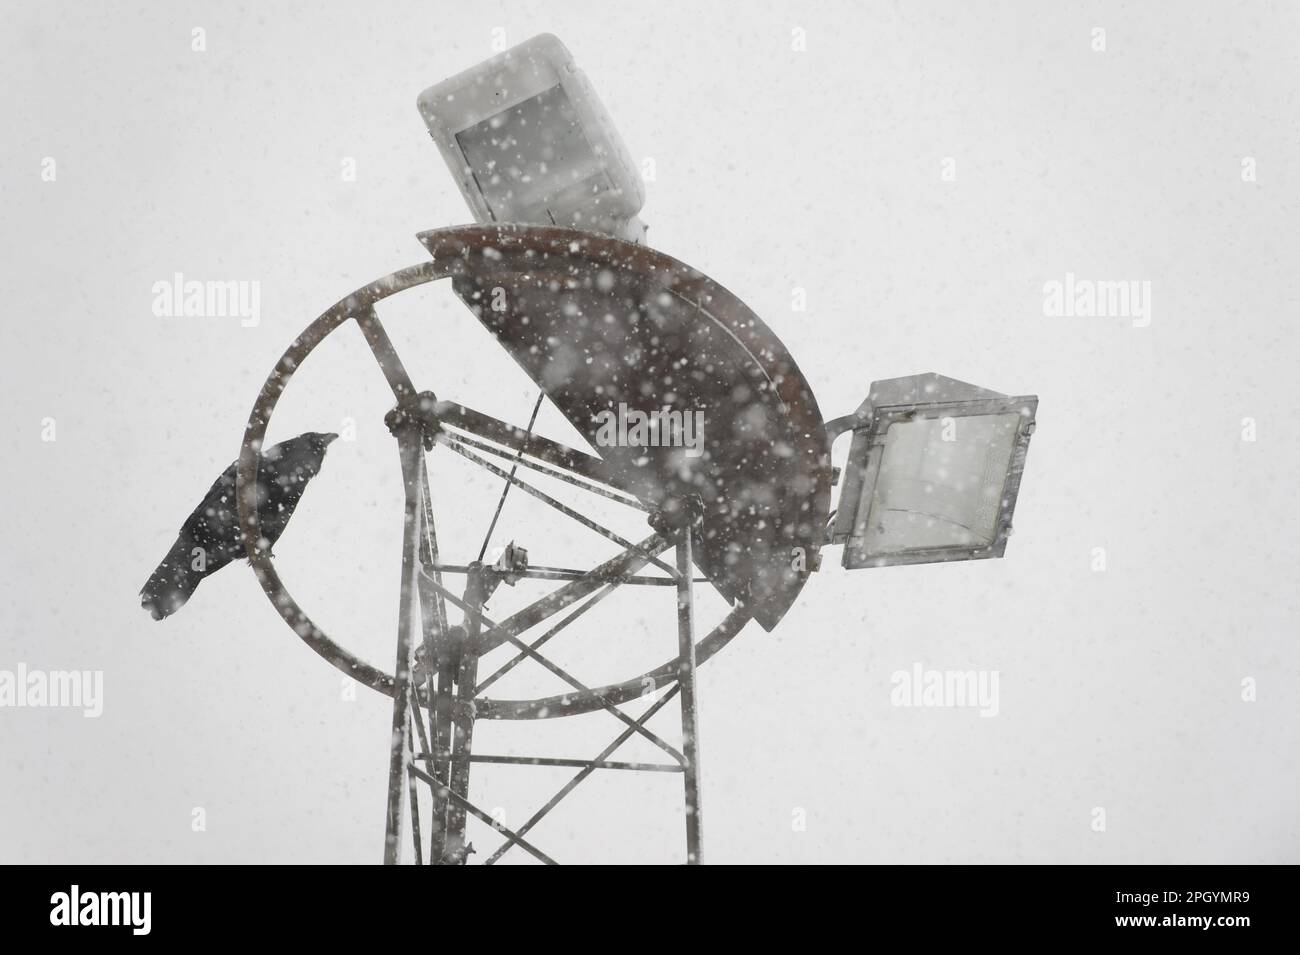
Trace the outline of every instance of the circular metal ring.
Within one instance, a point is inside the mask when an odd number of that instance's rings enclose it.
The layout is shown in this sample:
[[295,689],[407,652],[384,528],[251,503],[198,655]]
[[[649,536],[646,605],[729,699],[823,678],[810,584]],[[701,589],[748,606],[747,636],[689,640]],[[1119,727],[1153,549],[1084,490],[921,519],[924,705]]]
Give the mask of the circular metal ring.
[[[262,546],[256,499],[255,474],[269,421],[285,388],[301,364],[326,337],[349,319],[365,313],[380,301],[402,291],[440,279],[466,275],[471,254],[488,255],[498,243],[541,253],[579,243],[607,261],[631,264],[665,282],[665,289],[675,294],[707,292],[707,298],[746,316],[747,324],[736,333],[746,335],[767,330],[739,300],[696,271],[661,253],[617,240],[556,228],[516,226],[461,226],[421,235],[433,254],[433,261],[402,269],[353,292],[325,311],[291,343],[264,383],[248,419],[237,469],[236,502],[248,557],[261,586],[280,615],[307,645],[349,677],[388,696],[395,694],[393,675],[358,658],[317,626],[283,585],[267,547]],[[679,658],[674,657],[648,672],[616,684],[544,698],[519,700],[480,699],[475,702],[477,717],[489,719],[545,719],[580,714],[647,695],[676,679]],[[705,661],[727,644],[754,615],[742,601],[706,636],[696,643],[697,664]],[[818,478],[818,509],[823,509],[829,496],[829,479]],[[814,404],[807,433],[825,434]],[[426,686],[416,688],[423,706],[430,703]],[[787,378],[782,387],[798,384]]]

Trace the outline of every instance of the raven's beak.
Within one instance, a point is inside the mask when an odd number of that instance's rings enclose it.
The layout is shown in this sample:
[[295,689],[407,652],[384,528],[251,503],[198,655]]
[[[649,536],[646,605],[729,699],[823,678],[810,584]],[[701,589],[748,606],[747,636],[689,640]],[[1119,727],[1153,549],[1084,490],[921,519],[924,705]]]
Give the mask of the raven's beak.
[[336,433],[327,433],[323,435],[324,441],[324,446],[326,447],[340,436]]

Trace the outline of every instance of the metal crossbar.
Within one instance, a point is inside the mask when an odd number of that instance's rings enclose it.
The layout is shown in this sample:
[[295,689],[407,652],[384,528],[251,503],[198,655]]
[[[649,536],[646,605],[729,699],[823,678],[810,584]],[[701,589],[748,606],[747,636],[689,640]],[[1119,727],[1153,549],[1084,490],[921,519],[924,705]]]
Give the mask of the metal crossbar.
[[[586,527],[629,550],[640,551],[637,545],[625,539],[611,530],[570,508],[549,495],[498,467],[471,451],[457,440],[439,433],[437,441],[474,463],[511,483]],[[647,552],[640,552],[648,561],[666,572],[675,579],[677,572],[675,568]]]
[[[637,762],[598,760],[586,760],[574,758],[534,757],[499,755],[472,754],[469,761],[477,763],[534,766],[590,768],[596,769],[630,771],[672,773],[680,773],[684,771],[681,765]],[[434,761],[438,756],[425,752],[412,754],[412,759],[422,762]]]
[[[592,576],[596,579],[637,586],[655,586],[676,587],[676,581],[666,577],[639,575],[600,575],[590,571],[534,565],[530,565],[527,570],[514,572],[515,577],[569,581],[582,579]],[[439,564],[436,569],[442,573],[467,574],[470,569],[468,565],[446,564]],[[693,577],[693,583],[709,583],[708,577]]]
[[[530,645],[535,651],[606,597],[616,589],[616,585],[611,584],[601,590],[556,625],[550,629]],[[519,652],[476,687],[475,696],[481,695],[494,683],[528,657],[526,653]]]
[[549,865],[558,865],[555,860],[522,838],[523,834],[513,831],[499,822],[489,814],[480,809],[468,800],[462,797],[444,783],[429,773],[411,764],[408,772],[429,784],[469,813],[484,822],[496,831],[508,837],[512,845],[516,844],[543,862]]
[[502,629],[485,615],[440,585],[433,584],[447,600],[471,615],[477,615],[487,627],[503,635],[507,641],[578,691],[592,695],[602,707],[618,719],[632,727],[680,763],[686,763],[682,753],[652,732],[636,726],[636,722],[615,705],[596,693],[594,689],[584,684],[561,667],[538,652],[508,631]]
[[[656,534],[649,537],[639,544],[635,553],[623,552],[601,564],[585,577],[567,584],[504,620],[496,630],[517,634],[522,633],[600,588],[604,579],[637,569],[646,560],[639,555],[645,551],[661,552],[671,544]],[[498,639],[493,630],[483,634],[479,653],[484,654],[507,641],[503,632]]]
[[[513,835],[485,861],[486,866],[494,864],[515,844],[525,847],[520,838],[532,829],[584,780],[594,772],[596,767],[591,764],[584,768],[555,793],[547,803],[519,828],[517,835]],[[645,723],[652,717],[678,693],[679,686],[673,686],[658,700],[647,709],[636,721],[637,726],[643,728]],[[636,730],[631,728],[625,730],[596,756],[592,763],[604,760],[626,742]]]
[[[518,463],[535,471],[633,508],[649,513],[653,508],[636,498],[602,485],[591,482],[559,466],[525,456],[518,459]],[[501,448],[472,436],[473,432],[464,432],[464,426],[449,425],[457,430],[455,439],[478,450],[511,460],[515,460],[508,448]]]

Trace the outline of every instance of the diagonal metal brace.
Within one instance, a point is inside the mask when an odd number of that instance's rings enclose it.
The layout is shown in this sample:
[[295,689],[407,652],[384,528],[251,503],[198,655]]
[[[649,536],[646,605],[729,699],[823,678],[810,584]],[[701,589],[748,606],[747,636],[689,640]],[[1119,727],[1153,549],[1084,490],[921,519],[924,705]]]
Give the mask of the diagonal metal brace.
[[511,844],[517,844],[544,863],[550,865],[559,865],[555,860],[523,839],[521,833],[517,833],[500,823],[496,819],[453,791],[444,783],[432,775],[413,765],[408,768],[412,775],[427,783],[468,812],[511,840]]

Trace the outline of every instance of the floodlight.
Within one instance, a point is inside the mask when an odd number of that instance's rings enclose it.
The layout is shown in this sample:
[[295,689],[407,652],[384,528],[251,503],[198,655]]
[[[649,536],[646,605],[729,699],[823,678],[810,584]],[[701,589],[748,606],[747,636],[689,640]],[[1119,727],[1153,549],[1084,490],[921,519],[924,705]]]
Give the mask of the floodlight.
[[939,375],[930,373],[875,382],[856,413],[828,424],[831,439],[850,429],[853,433],[840,502],[831,530],[831,542],[844,544],[843,567],[854,568],[1000,557],[1004,554],[1037,405],[1037,396],[1012,397]]
[[646,229],[636,216],[645,200],[641,179],[607,112],[564,45],[553,35],[543,34],[425,90],[418,98],[419,110],[478,222],[555,225],[608,234],[638,242]]

